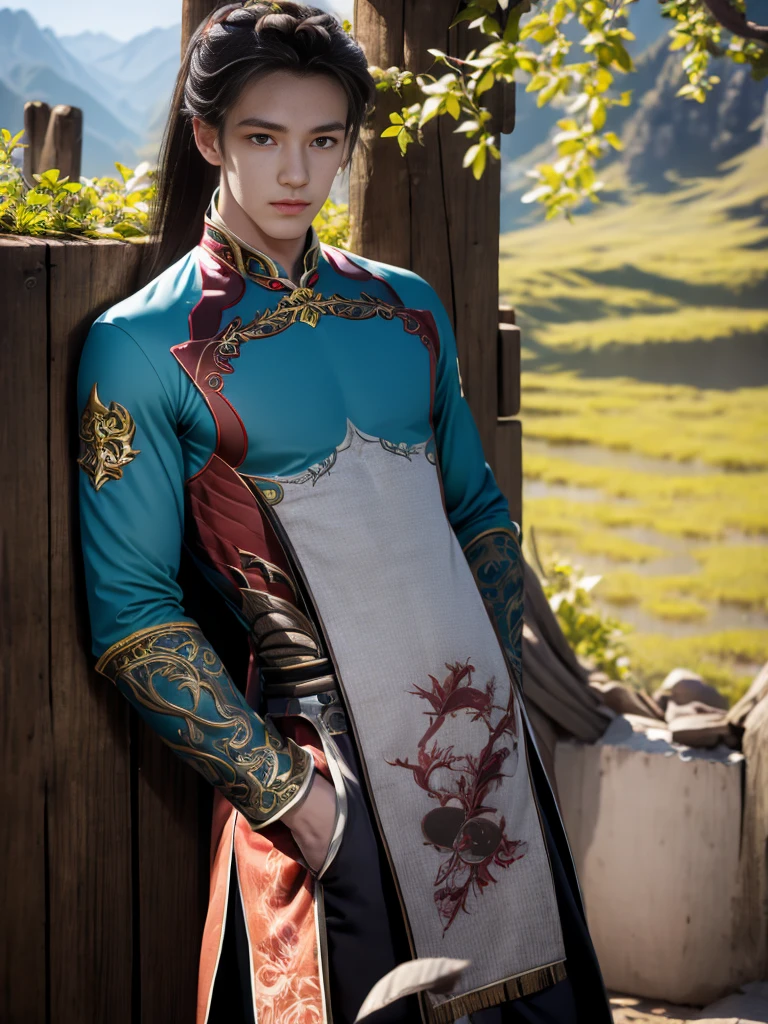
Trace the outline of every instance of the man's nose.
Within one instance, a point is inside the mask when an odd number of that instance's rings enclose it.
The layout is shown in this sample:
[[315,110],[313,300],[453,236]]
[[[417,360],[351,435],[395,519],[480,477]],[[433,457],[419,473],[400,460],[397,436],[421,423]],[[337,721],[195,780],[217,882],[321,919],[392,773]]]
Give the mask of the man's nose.
[[294,188],[299,187],[307,183],[309,179],[308,163],[304,147],[290,147],[286,146],[283,150],[283,158],[278,179],[280,183]]

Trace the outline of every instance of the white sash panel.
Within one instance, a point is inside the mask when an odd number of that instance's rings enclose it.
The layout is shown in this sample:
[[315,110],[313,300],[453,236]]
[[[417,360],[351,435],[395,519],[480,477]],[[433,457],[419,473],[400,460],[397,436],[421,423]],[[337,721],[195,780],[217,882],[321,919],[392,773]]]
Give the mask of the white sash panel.
[[278,482],[283,495],[272,507],[293,546],[330,643],[359,740],[376,807],[391,855],[419,957],[447,957],[472,960],[456,990],[435,1003],[564,959],[565,955],[549,860],[531,790],[520,709],[513,695],[506,661],[463,552],[444,511],[432,440],[411,446],[366,435],[349,421],[345,438],[330,457],[306,472],[286,477],[254,478],[264,485]]

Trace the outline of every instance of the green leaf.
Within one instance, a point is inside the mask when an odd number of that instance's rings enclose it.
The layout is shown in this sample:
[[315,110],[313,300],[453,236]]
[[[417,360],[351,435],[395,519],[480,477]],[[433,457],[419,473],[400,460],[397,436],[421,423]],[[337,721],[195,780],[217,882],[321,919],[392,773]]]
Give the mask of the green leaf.
[[609,88],[613,81],[614,75],[606,68],[602,66],[598,68],[596,75],[596,85],[599,92],[604,92]]
[[552,194],[552,188],[548,185],[539,185],[539,186],[523,194],[520,201],[523,203],[530,203],[541,199]]
[[615,41],[614,46],[615,60],[623,70],[629,72],[633,70],[633,65],[631,57],[625,47],[617,41]]
[[26,195],[26,204],[33,206],[45,206],[50,205],[52,201],[52,197],[48,194],[36,191],[37,190],[30,190]]
[[537,106],[541,107],[556,95],[560,87],[560,80],[556,78],[548,86],[539,92],[537,99]]
[[495,82],[495,77],[491,69],[488,69],[477,82],[475,92],[475,96],[478,96],[492,87]]
[[124,183],[132,177],[133,177],[133,170],[120,162],[116,160],[115,165],[119,172],[122,178]]
[[381,134],[382,138],[395,136],[399,135],[402,130],[402,127],[397,125],[391,125],[384,129]]
[[509,15],[502,37],[503,41],[507,43],[514,43],[518,41],[520,33],[520,29],[519,24],[523,9],[523,5],[519,4]]
[[533,38],[538,42],[542,44],[546,44],[552,41],[556,35],[556,30],[552,25],[548,25],[533,33]]
[[397,112],[393,112],[389,114],[389,120],[394,124],[403,125],[403,118],[401,114]]
[[586,48],[594,46],[605,41],[605,34],[601,31],[593,31],[581,40],[581,45]]
[[532,78],[526,87],[526,92],[535,91],[542,88],[551,81],[551,75],[543,72],[539,72]]
[[470,133],[479,130],[480,126],[476,120],[466,120],[459,125],[454,131],[454,133]]
[[473,175],[476,180],[480,179],[486,166],[487,152],[486,146],[481,145],[472,163],[472,169]]
[[593,97],[589,105],[588,112],[595,130],[600,131],[604,126],[606,119],[606,108],[604,102],[597,97]]
[[623,144],[617,135],[612,130],[604,133],[604,138],[615,150],[623,150]]
[[419,128],[439,113],[443,102],[443,98],[438,96],[431,96],[424,102],[419,120]]
[[463,159],[462,165],[465,169],[474,161],[479,151],[482,147],[478,142],[469,148],[466,152]]
[[447,112],[455,119],[459,118],[461,111],[461,107],[458,99],[454,94],[449,94],[446,98],[445,103]]
[[474,5],[471,5],[459,12],[459,13],[450,24],[449,29],[464,21],[471,20],[484,16],[485,12],[480,8]]

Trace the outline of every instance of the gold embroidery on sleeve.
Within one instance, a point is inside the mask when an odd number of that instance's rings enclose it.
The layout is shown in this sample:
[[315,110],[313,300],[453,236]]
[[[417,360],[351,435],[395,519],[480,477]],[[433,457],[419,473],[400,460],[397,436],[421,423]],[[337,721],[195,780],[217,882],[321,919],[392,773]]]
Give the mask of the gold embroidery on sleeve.
[[99,399],[96,382],[94,383],[80,421],[81,454],[77,461],[89,477],[93,486],[97,491],[110,479],[121,479],[124,465],[131,462],[140,451],[132,448],[136,427],[134,420],[125,407],[112,400],[108,409]]

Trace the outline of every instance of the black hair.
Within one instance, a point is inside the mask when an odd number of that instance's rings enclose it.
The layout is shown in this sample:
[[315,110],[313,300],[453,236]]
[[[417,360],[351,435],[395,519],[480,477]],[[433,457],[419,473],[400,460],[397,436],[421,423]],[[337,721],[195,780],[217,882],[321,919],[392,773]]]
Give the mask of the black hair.
[[325,74],[335,79],[343,88],[349,101],[345,136],[346,148],[344,167],[349,163],[363,124],[375,101],[375,85],[363,51],[334,15],[318,8],[284,0],[274,3],[250,0],[246,3],[227,3],[205,18],[191,36],[177,77],[169,115],[160,150],[150,231],[155,241],[147,249],[149,268],[142,277],[149,281],[200,242],[204,214],[219,180],[220,168],[207,162],[196,146],[192,125],[192,116],[217,129],[221,148],[226,115],[246,84],[278,69],[301,74]]

